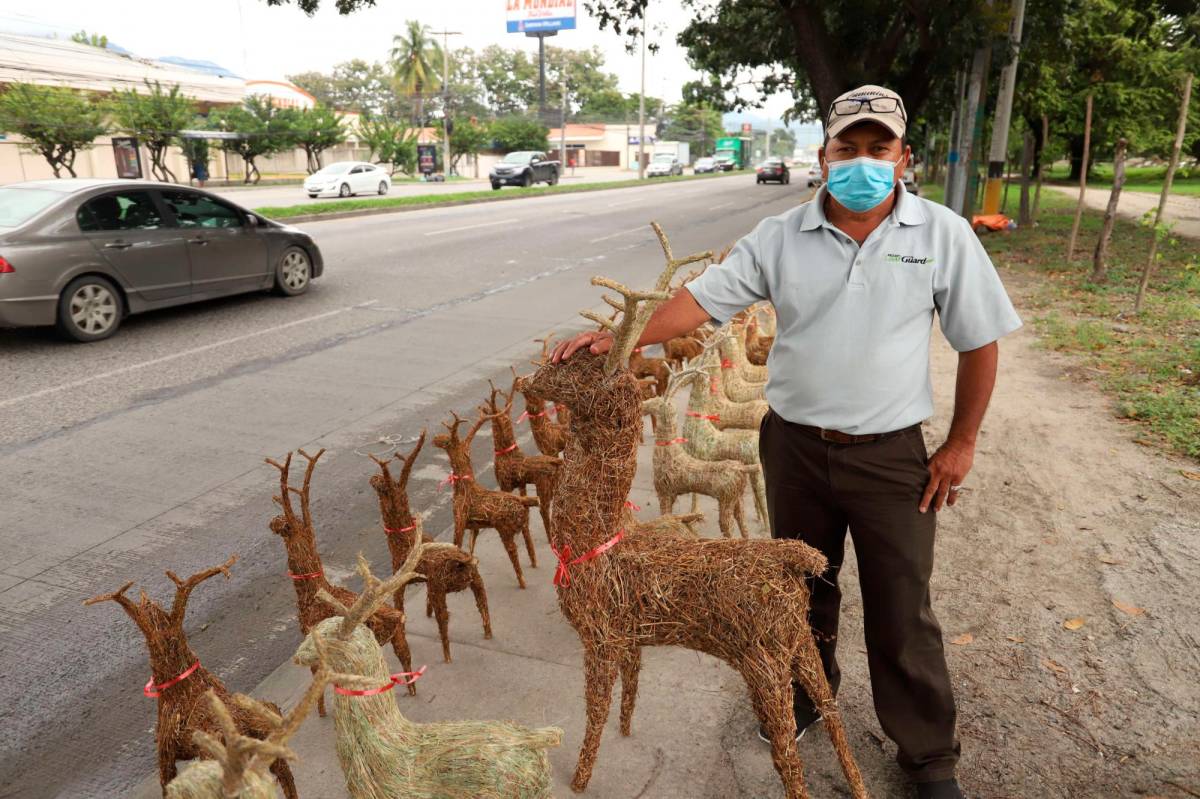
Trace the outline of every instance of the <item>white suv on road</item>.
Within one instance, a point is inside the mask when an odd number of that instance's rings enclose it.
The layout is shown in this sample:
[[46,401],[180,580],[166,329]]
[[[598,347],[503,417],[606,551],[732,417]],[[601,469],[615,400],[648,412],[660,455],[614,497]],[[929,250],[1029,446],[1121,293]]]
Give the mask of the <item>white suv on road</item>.
[[361,193],[387,194],[391,186],[391,181],[387,172],[373,163],[346,161],[332,163],[311,175],[304,181],[304,189],[310,198],[321,196],[336,196],[345,197]]

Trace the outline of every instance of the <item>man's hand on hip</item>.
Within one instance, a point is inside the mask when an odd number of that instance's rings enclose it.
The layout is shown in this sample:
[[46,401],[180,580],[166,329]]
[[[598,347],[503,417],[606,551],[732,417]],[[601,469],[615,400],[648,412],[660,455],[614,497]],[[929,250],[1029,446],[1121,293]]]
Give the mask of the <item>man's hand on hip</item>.
[[931,457],[928,464],[930,478],[919,506],[920,513],[927,512],[932,501],[934,511],[940,511],[944,504],[953,506],[957,500],[960,486],[972,466],[975,448],[973,444],[948,440]]

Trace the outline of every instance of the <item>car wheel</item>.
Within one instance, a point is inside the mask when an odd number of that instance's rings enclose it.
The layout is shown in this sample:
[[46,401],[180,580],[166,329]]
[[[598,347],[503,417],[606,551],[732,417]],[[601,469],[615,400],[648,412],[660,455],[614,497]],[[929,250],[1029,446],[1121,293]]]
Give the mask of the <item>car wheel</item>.
[[316,199],[319,195],[315,193],[309,193],[308,196],[312,199]]
[[491,182],[491,186],[493,190],[500,190],[501,188],[501,184],[496,182]]
[[557,172],[553,172],[550,177],[548,181],[548,185],[553,186],[557,184],[559,180],[559,176]]
[[56,326],[61,335],[69,339],[80,342],[90,342],[102,340],[114,334],[121,324],[124,311],[122,297],[112,282],[100,276],[83,276],[72,281],[63,291],[59,299]]
[[790,185],[790,175],[785,175],[783,181],[784,185]]
[[526,188],[527,188],[533,185],[533,180],[532,175],[527,171],[523,176],[521,185]]
[[291,246],[284,251],[280,258],[275,271],[275,286],[277,291],[286,296],[294,296],[305,293],[309,288],[311,280],[311,261],[307,253],[301,247]]
[[386,195],[388,192],[388,185],[386,181],[381,181],[378,186],[378,195]]
[[351,192],[349,186],[346,184],[342,184],[339,189],[338,196],[344,198],[350,196]]

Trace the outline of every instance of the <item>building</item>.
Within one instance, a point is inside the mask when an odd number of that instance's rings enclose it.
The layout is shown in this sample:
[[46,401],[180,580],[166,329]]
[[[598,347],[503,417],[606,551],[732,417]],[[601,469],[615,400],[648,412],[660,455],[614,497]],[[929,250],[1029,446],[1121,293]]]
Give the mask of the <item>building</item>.
[[[634,123],[567,123],[565,140],[566,158],[559,151],[562,133],[561,128],[552,128],[548,135],[552,157],[562,160],[565,166],[588,167],[619,167],[623,169],[636,169],[638,149],[638,124]],[[648,119],[645,126],[647,131],[645,151],[647,161],[652,153],[655,136],[656,122]]]

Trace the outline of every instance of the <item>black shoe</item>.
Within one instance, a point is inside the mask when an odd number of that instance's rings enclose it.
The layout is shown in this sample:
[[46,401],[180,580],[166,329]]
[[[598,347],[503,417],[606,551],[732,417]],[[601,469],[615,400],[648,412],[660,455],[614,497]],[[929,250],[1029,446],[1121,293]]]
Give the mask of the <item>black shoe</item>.
[[965,799],[956,780],[951,779],[929,782],[917,783],[917,799]]
[[[821,721],[823,717],[813,709],[795,710],[796,720],[796,736],[795,740],[799,741],[812,726]],[[766,731],[765,725],[760,724],[758,730],[758,738],[767,743],[771,743],[770,738]]]

